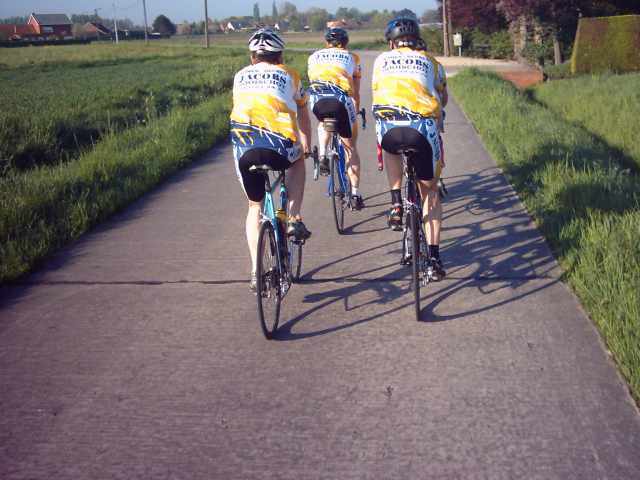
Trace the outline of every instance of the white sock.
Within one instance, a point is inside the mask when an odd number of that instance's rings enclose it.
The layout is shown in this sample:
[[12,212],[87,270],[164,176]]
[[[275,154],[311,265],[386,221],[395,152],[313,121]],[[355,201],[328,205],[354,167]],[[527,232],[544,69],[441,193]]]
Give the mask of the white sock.
[[318,130],[318,149],[319,157],[323,157],[325,154],[327,145],[326,144],[326,143],[328,139],[328,135],[324,130],[322,123],[323,122],[319,122],[317,130]]
[[352,187],[352,195],[356,195],[360,194],[358,192],[358,188],[356,187]]

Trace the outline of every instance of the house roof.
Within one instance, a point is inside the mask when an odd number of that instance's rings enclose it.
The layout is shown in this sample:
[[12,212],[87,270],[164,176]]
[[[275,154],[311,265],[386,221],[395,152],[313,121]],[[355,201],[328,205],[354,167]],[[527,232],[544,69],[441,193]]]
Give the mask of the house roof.
[[87,22],[89,23],[85,24],[85,29],[92,31],[96,31],[102,34],[107,35],[111,35],[112,31],[101,23],[97,22]]
[[71,25],[72,23],[66,14],[46,14],[32,13],[32,15],[37,22],[41,25],[51,26],[60,25]]

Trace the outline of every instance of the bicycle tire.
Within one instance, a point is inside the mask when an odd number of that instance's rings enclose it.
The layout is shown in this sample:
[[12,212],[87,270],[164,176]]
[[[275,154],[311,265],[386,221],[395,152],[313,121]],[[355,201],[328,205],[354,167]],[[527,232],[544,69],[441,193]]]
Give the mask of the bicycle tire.
[[[420,304],[420,285],[421,281],[420,276],[421,264],[420,260],[421,256],[420,233],[420,227],[421,219],[419,219],[418,210],[413,204],[408,210],[407,221],[408,227],[411,231],[412,262],[412,287],[414,294],[414,299],[416,320],[420,322],[420,315],[421,311]],[[417,196],[415,191],[416,187],[415,183],[411,182],[409,186],[409,191],[412,201],[416,200]]]
[[339,234],[343,234],[344,228],[344,201],[345,193],[342,188],[342,184],[340,180],[339,163],[338,155],[333,154],[330,165],[330,172],[332,187],[331,197],[333,209],[334,218],[337,230]]
[[257,275],[257,293],[258,315],[264,336],[268,339],[273,338],[278,326],[282,296],[281,287],[281,268],[280,257],[273,227],[270,222],[264,222],[261,226],[258,239],[256,277]]
[[289,257],[290,261],[289,262],[291,271],[292,281],[297,283],[300,279],[301,274],[302,256],[303,245],[301,242],[293,240],[291,237],[288,241]]

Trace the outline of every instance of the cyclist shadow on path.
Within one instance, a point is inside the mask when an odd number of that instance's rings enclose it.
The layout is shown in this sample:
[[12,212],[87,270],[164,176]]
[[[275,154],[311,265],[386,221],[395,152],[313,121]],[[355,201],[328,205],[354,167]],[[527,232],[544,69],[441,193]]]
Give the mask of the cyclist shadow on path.
[[[543,291],[561,280],[558,267],[547,245],[509,185],[496,168],[492,168],[469,175],[448,178],[449,194],[446,201],[442,250],[449,276],[443,281],[422,288],[422,322],[427,324],[470,317],[520,300]],[[303,278],[303,284],[334,283],[346,284],[322,292],[306,294],[302,303],[313,305],[281,325],[276,336],[277,341],[296,340],[333,333],[369,322],[413,306],[413,296],[410,285],[411,268],[399,266],[400,252],[400,237],[396,236],[393,240],[329,262],[310,271]],[[336,315],[327,317],[331,325],[311,331],[295,331],[300,322],[340,301],[351,322],[335,324]],[[369,255],[375,255],[386,263],[356,273],[318,278],[317,274],[338,264],[350,262],[356,256],[360,262]],[[370,294],[359,303],[354,297],[366,293]],[[471,308],[468,302],[469,298],[474,298]],[[363,310],[365,315],[357,316]]]

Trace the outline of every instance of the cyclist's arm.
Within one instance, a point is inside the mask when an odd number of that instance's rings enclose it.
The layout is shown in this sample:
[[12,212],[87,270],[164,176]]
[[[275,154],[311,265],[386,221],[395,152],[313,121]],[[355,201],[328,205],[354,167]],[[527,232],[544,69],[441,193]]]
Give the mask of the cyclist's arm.
[[307,153],[311,151],[310,145],[311,139],[311,122],[309,112],[306,103],[302,106],[298,105],[297,110],[297,116],[299,128],[301,144],[304,152]]
[[360,90],[361,78],[359,77],[354,77],[353,80],[354,89],[353,96],[354,100],[356,104],[356,110],[359,110],[360,106]]

